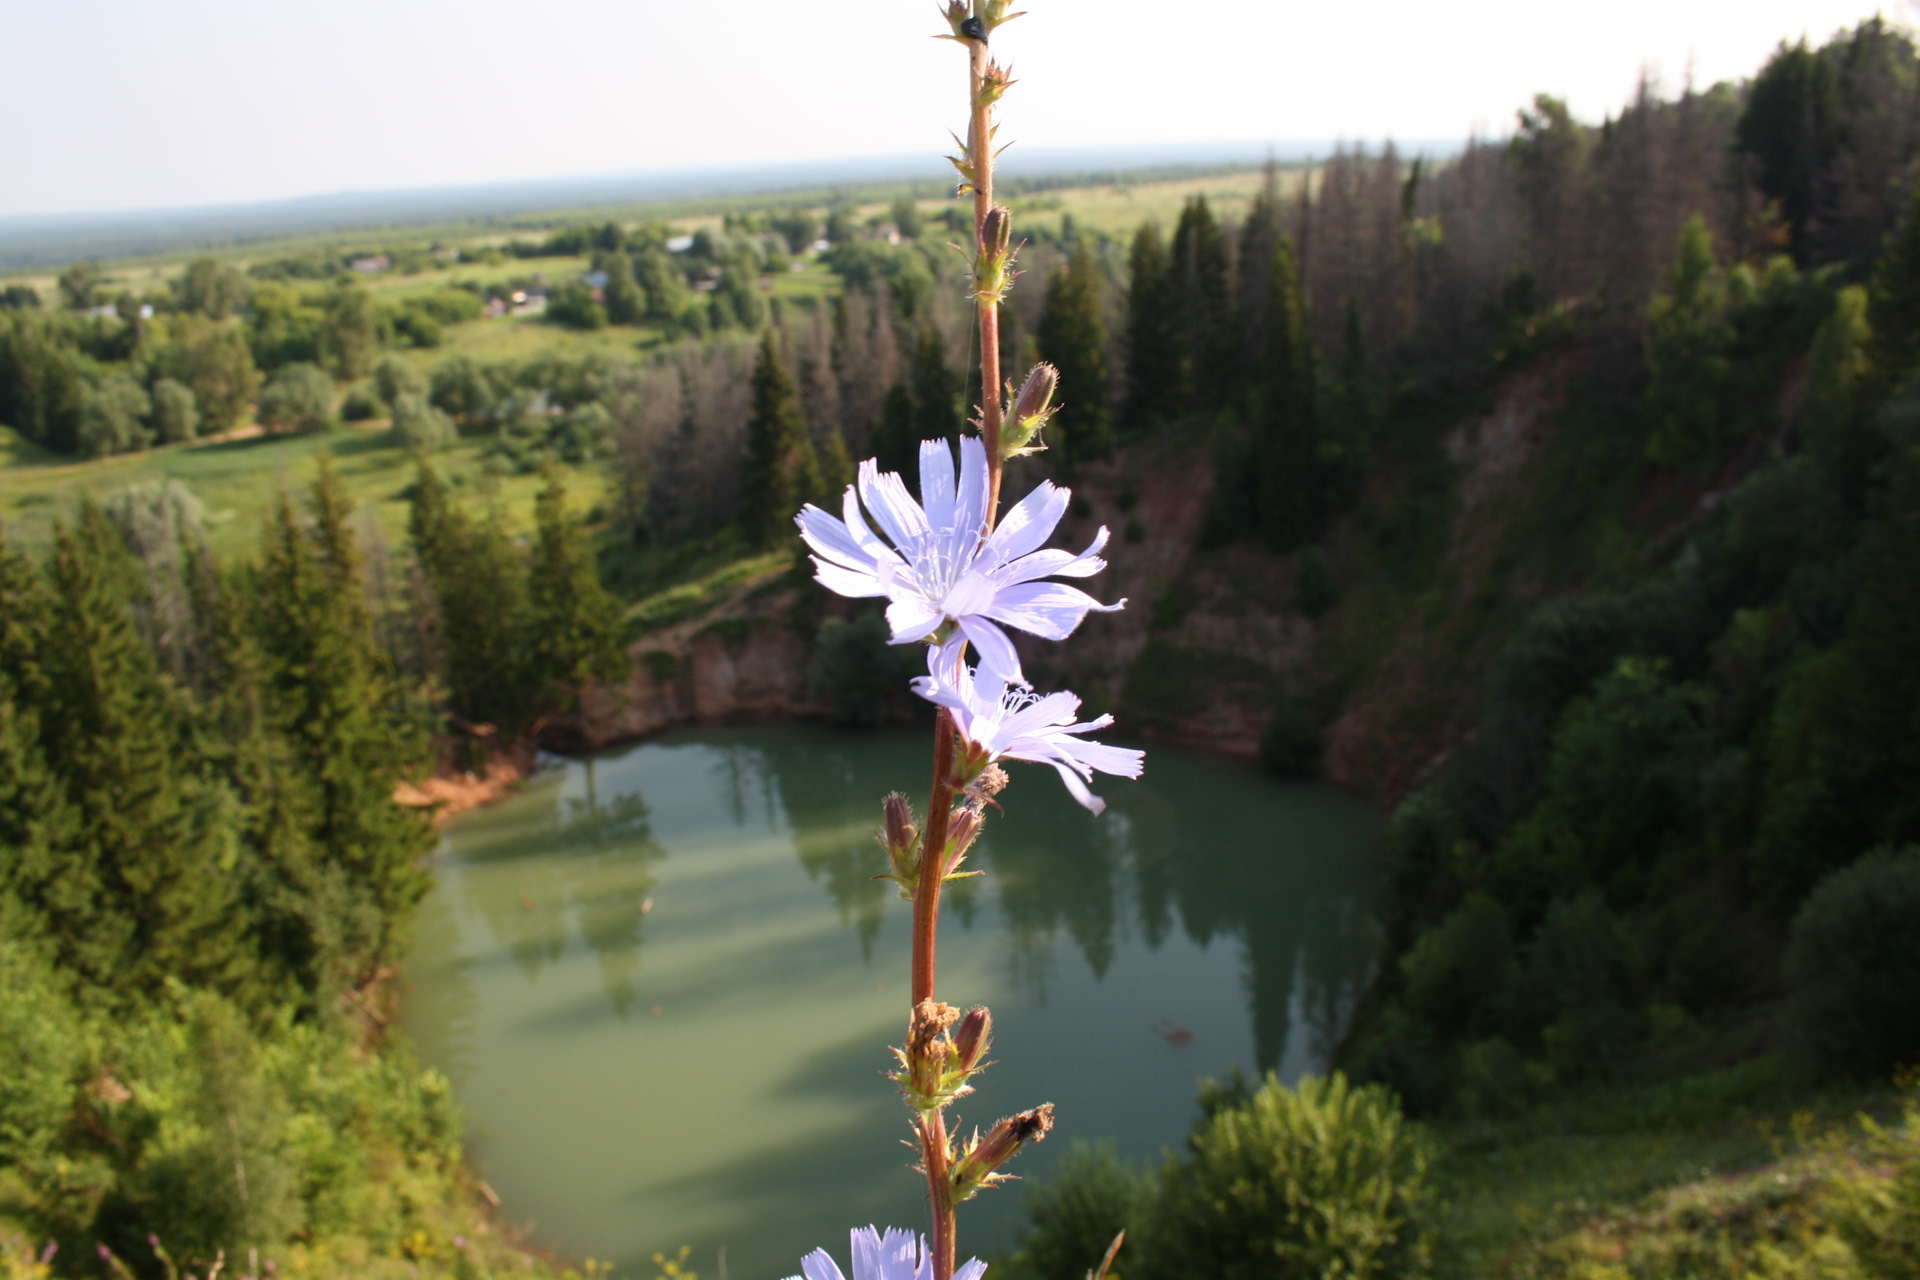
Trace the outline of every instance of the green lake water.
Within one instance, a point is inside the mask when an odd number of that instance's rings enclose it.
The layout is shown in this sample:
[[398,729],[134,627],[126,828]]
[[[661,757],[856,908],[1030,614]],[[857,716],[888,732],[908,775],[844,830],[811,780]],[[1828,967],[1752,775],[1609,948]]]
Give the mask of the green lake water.
[[[744,1280],[779,1280],[816,1244],[843,1253],[851,1225],[925,1226],[923,1194],[907,1163],[905,1110],[881,1074],[906,1025],[908,916],[872,837],[884,793],[899,788],[924,803],[929,735],[787,726],[681,733],[589,760],[557,762],[517,796],[450,825],[409,966],[406,1026],[423,1058],[452,1077],[472,1123],[472,1156],[511,1220],[563,1255],[614,1260],[618,1276],[651,1277],[650,1255],[688,1245],[701,1280]],[[1042,1179],[1075,1139],[1112,1140],[1124,1157],[1149,1157],[1180,1141],[1191,1124],[1196,1081],[1238,1066],[1294,1077],[1323,1067],[1366,973],[1377,822],[1366,809],[1329,790],[1276,784],[1237,762],[1157,748],[1140,782],[1100,779],[1111,807],[1097,820],[1072,803],[1050,769],[1020,765],[971,860],[985,874],[948,893],[941,932],[940,998],[993,1009],[996,1065],[958,1109],[968,1127],[1046,1100],[1059,1108],[1054,1137],[1019,1157],[1015,1171]],[[961,1209],[962,1255],[1005,1247],[1018,1220],[1019,1183],[986,1192]]]

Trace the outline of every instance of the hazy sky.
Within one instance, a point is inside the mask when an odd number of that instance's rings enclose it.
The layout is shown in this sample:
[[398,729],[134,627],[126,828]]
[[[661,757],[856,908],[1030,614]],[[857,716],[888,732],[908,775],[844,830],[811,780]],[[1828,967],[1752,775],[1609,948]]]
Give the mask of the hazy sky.
[[[927,36],[941,27],[933,0],[459,0],[331,0],[323,5],[254,0],[0,0],[0,214],[231,202],[335,191],[940,150],[963,115],[963,54]],[[1003,137],[1045,146],[1240,140],[1444,138],[1508,130],[1514,108],[1540,89],[1563,95],[1587,119],[1620,106],[1644,64],[1677,87],[1691,62],[1697,83],[1751,74],[1781,38],[1824,37],[1874,11],[1871,0],[1489,0],[1274,3],[1233,0],[1031,0],[1029,15],[1000,30],[995,49],[1022,80],[1005,100]],[[1885,13],[1904,22],[1919,16],[1912,0],[1892,0]]]

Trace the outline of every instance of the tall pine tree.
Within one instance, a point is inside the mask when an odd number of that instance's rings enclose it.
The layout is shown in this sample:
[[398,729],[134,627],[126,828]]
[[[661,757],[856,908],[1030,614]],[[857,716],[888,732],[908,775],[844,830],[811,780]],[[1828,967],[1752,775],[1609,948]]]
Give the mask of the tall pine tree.
[[1077,464],[1107,453],[1111,443],[1107,401],[1106,331],[1103,318],[1101,269],[1091,247],[1084,238],[1078,240],[1068,264],[1050,274],[1035,337],[1040,358],[1058,368],[1063,391],[1061,408],[1051,421],[1048,442],[1059,467],[1067,471]]
[[1131,426],[1138,427],[1177,416],[1183,408],[1180,372],[1181,364],[1178,318],[1173,296],[1170,260],[1157,224],[1147,221],[1137,230],[1130,249],[1127,312],[1126,416]]
[[1204,196],[1197,196],[1185,205],[1172,242],[1170,272],[1172,297],[1177,317],[1181,361],[1179,382],[1181,398],[1213,409],[1227,402],[1235,383],[1233,366],[1237,343],[1231,304],[1227,239],[1213,217]]
[[1258,391],[1253,417],[1254,507],[1256,526],[1263,540],[1280,549],[1291,549],[1313,537],[1321,517],[1322,463],[1315,401],[1314,356],[1292,241],[1283,234],[1277,240],[1269,270],[1264,349],[1258,371]]
[[741,496],[741,523],[754,546],[767,550],[793,536],[793,518],[803,503],[816,495],[820,488],[818,464],[806,427],[796,387],[780,357],[772,329],[765,331],[752,379],[752,410],[748,423]]
[[529,657],[535,678],[541,687],[541,707],[548,709],[570,705],[581,687],[593,679],[610,682],[623,679],[631,667],[621,641],[621,613],[618,603],[602,587],[591,551],[580,528],[570,520],[565,506],[566,490],[559,470],[549,464],[543,489],[535,502],[537,534],[530,577]]

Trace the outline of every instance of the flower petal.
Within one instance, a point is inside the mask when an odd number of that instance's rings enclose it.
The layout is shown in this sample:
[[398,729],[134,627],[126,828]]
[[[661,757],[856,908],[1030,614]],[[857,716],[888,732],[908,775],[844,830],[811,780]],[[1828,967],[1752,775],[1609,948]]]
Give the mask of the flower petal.
[[979,674],[990,682],[1026,686],[1018,654],[1009,638],[1000,628],[980,615],[968,615],[958,619],[959,629],[980,653]]
[[845,1280],[844,1275],[825,1249],[817,1249],[803,1257],[800,1266],[806,1280]]
[[988,1264],[977,1259],[970,1259],[955,1269],[953,1280],[981,1280],[987,1269]]
[[852,598],[862,598],[886,595],[888,590],[874,575],[857,571],[816,556],[812,558],[816,568],[815,580],[837,594]]
[[895,546],[902,548],[925,537],[929,528],[924,512],[911,496],[897,473],[879,471],[876,460],[869,459],[860,464],[858,479],[859,495],[883,531]]
[[951,529],[955,526],[955,479],[952,453],[947,440],[941,439],[922,440],[918,450],[920,501],[930,527],[935,531]]
[[1092,793],[1083,780],[1067,765],[1059,761],[1052,761],[1053,765],[1074,799],[1096,816],[1102,814],[1106,806],[1105,801]]
[[1006,564],[1042,547],[1050,537],[1068,508],[1070,491],[1057,488],[1044,479],[1036,488],[1003,515],[982,552],[983,561],[993,566]]
[[985,529],[990,480],[984,444],[978,437],[967,435],[960,438],[961,471],[954,516],[955,527],[978,532]]
[[1061,640],[1070,635],[1089,611],[1112,612],[1125,606],[1125,599],[1113,605],[1103,605],[1086,593],[1063,584],[1043,582],[1018,584],[1002,588],[996,595],[994,606],[987,611],[987,617],[1046,639]]
[[1104,773],[1127,778],[1138,778],[1143,770],[1144,751],[1115,747],[1096,742],[1068,741],[1060,744],[1063,754],[1069,755],[1090,768]]
[[901,591],[892,595],[892,601],[885,612],[891,631],[890,643],[909,643],[925,639],[937,629],[943,619],[943,615],[917,594]]

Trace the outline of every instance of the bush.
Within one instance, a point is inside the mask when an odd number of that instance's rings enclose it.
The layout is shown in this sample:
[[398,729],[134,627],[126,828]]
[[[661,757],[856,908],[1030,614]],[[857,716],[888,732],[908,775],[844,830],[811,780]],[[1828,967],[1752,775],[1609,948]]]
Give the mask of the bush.
[[402,394],[426,395],[429,386],[411,364],[393,355],[388,355],[381,360],[372,372],[372,390],[382,404],[392,406]]
[[817,633],[809,673],[809,687],[811,699],[827,708],[834,723],[852,727],[872,727],[887,719],[898,702],[897,692],[903,677],[902,652],[911,652],[911,647],[896,651],[889,643],[889,628],[879,611],[868,611],[851,620],[828,618]]
[[144,424],[152,408],[148,394],[138,381],[124,373],[105,380],[84,399],[79,430],[80,451],[84,457],[97,458],[144,448],[153,437]]
[[298,362],[287,366],[276,373],[261,392],[257,406],[257,420],[268,430],[288,430],[298,432],[314,432],[324,429],[333,415],[333,383],[328,374],[312,363]]
[[380,417],[386,410],[386,406],[372,388],[365,384],[357,384],[348,390],[343,398],[340,412],[343,420],[349,422],[361,422]]
[[54,988],[50,973],[21,943],[0,938],[0,1170],[44,1158],[73,1109],[82,1057],[81,1042],[74,1013]]
[[397,443],[414,450],[432,450],[452,442],[456,434],[452,421],[446,414],[434,407],[418,392],[401,392],[392,403],[392,434]]
[[1002,1269],[1014,1280],[1080,1280],[1098,1264],[1118,1232],[1131,1226],[1142,1196],[1141,1180],[1116,1158],[1111,1142],[1095,1146],[1077,1140],[1051,1181],[1030,1188],[1022,1199],[1027,1224],[1019,1233],[1019,1251]]
[[151,426],[161,443],[175,443],[193,439],[199,434],[200,418],[197,402],[191,390],[183,384],[170,378],[162,378],[153,385],[151,396]]
[[1438,926],[1422,934],[1400,962],[1405,981],[1404,1000],[1411,1015],[1449,1037],[1494,1030],[1499,1026],[1498,999],[1508,986],[1514,962],[1512,924],[1505,909],[1489,895],[1478,893],[1471,895]]
[[593,330],[605,327],[607,323],[607,313],[601,305],[593,300],[591,289],[583,282],[573,281],[558,286],[549,292],[546,315],[555,322],[574,329]]
[[1308,707],[1299,700],[1284,694],[1277,702],[1259,743],[1261,763],[1270,773],[1283,778],[1315,778],[1321,773],[1324,744],[1320,728]]
[[1405,1121],[1392,1094],[1380,1086],[1353,1087],[1338,1072],[1328,1078],[1304,1077],[1296,1089],[1286,1089],[1272,1074],[1247,1104],[1215,1113],[1195,1132],[1187,1162],[1169,1161],[1160,1175],[1137,1269],[1156,1280],[1195,1276],[1218,1280],[1319,1280],[1323,1277],[1406,1277],[1424,1273],[1428,1249],[1416,1218],[1427,1196],[1428,1150],[1423,1136]]
[[1852,1075],[1873,1076],[1920,1061],[1920,848],[1897,853],[1881,851],[1827,877],[1816,887],[1795,918],[1784,967],[1793,996],[1794,1019],[1806,1048],[1826,1067]]

